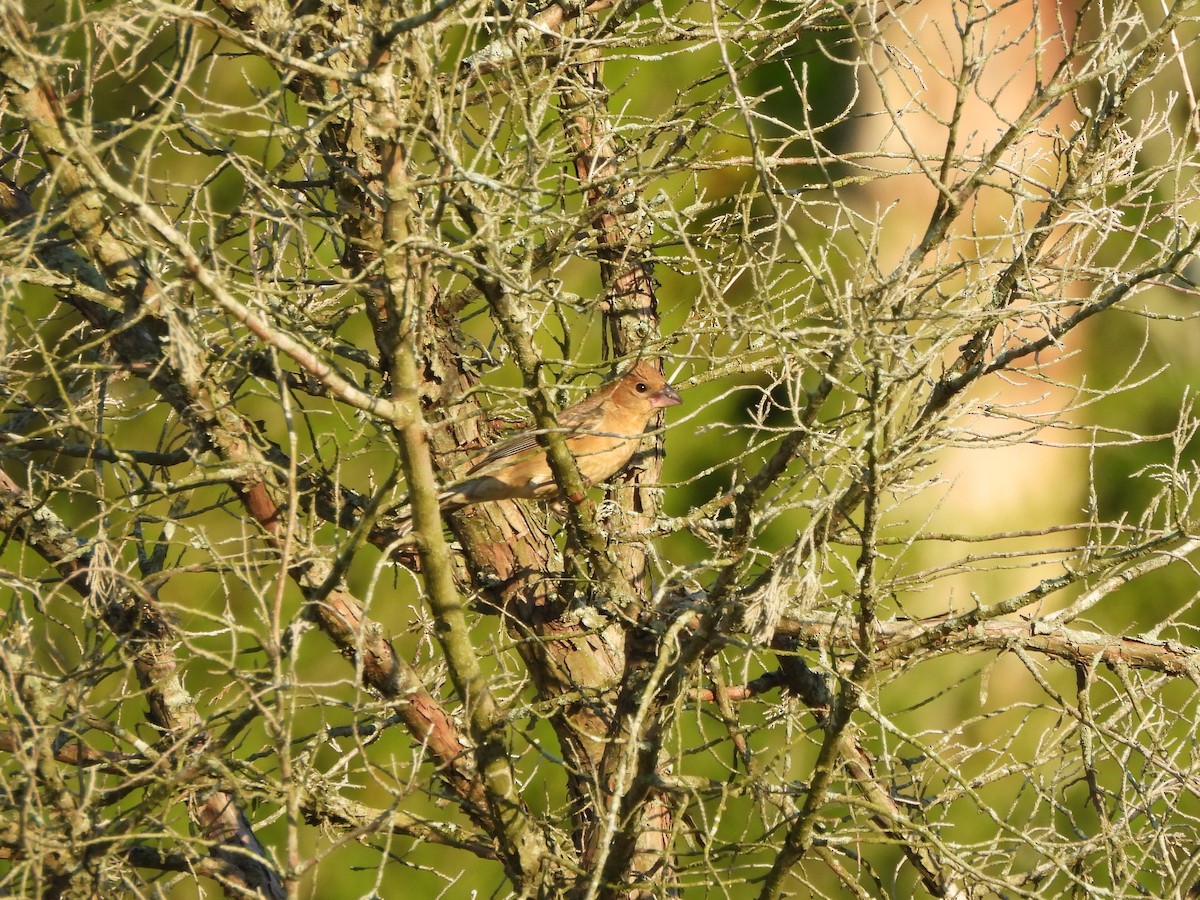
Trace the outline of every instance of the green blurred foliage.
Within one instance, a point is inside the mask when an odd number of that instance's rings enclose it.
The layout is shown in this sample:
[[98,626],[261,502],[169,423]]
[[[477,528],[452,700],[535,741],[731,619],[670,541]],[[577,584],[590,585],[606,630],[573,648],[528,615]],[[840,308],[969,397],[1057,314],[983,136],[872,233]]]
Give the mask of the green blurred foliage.
[[[685,407],[668,413],[664,513],[680,517],[746,480],[775,449],[762,431],[793,428],[789,384],[762,370],[749,345],[753,331],[768,322],[798,330],[832,320],[826,296],[806,296],[801,315],[789,299],[811,289],[803,260],[786,258],[766,284],[753,273],[716,283],[705,296],[731,326],[694,353],[696,282],[734,253],[754,257],[755,239],[704,242],[703,235],[730,220],[749,231],[775,213],[743,163],[657,179],[663,205],[694,209],[688,241],[662,226],[655,233],[662,332],[668,337],[668,373],[685,385]],[[998,831],[1041,828],[1092,833],[1099,827],[1081,779],[1062,795],[1042,796],[1042,784],[1061,784],[1056,767],[1074,752],[1079,730],[1055,705],[1078,702],[1074,670],[1058,663],[1041,664],[1036,676],[1010,653],[925,659],[889,677],[879,694],[879,716],[893,727],[872,732],[868,750],[908,772],[927,796],[913,798],[914,819],[947,824],[958,846],[987,842]],[[166,584],[160,596],[197,652],[187,666],[186,684],[218,722],[235,717],[244,698],[221,699],[231,677],[223,661],[288,683],[264,681],[258,701],[289,719],[290,733],[275,734],[263,717],[239,737],[238,757],[287,753],[286,743],[365,719],[375,704],[315,630],[300,634],[284,673],[271,673],[259,642],[276,601],[293,617],[302,599],[273,564],[255,559],[253,530],[237,516],[205,515],[200,529],[183,517],[167,568],[199,568]],[[279,165],[305,115],[266,64],[220,44],[185,81],[174,116],[185,121],[201,94],[208,127],[227,144],[158,139],[138,124],[156,105],[182,32],[166,28],[125,61],[119,40],[109,51],[101,90],[72,98],[70,112],[121,133],[119,154],[139,177],[149,177],[151,198],[186,219],[196,240],[243,201],[250,173],[237,169],[227,150],[253,161],[255,178]],[[853,46],[839,30],[811,32],[742,80],[763,138],[802,160],[778,174],[786,189],[815,200],[848,171],[843,164],[811,161],[855,146],[856,124],[844,117],[856,99]],[[941,514],[952,486],[944,482],[897,511],[885,528],[900,541],[922,527],[966,534],[999,533],[1078,521],[1093,492],[1097,521],[1136,521],[1161,489],[1154,466],[1196,463],[1194,441],[1173,452],[1170,442],[1111,442],[1085,459],[1073,452],[1059,491],[998,513],[992,507]],[[1114,313],[1099,318],[1073,336],[1086,382],[1094,391],[1129,382],[1132,389],[1097,397],[1072,424],[1102,434],[1166,435],[1175,429],[1195,387],[1196,330]],[[499,866],[464,865],[461,851],[372,836],[359,845],[305,830],[300,856],[320,860],[303,877],[303,893],[314,896],[502,894]],[[304,399],[307,420],[320,428],[296,427],[271,390],[249,381],[239,387],[238,408],[296,455],[315,454],[347,488],[371,493],[396,466],[381,434],[331,402]],[[534,275],[537,342],[565,406],[599,381],[602,337],[595,301],[604,292],[593,261],[577,255],[556,268],[550,286]],[[694,48],[663,44],[615,54],[603,67],[617,130],[630,132],[675,110],[698,108],[719,89],[720,53],[710,42]],[[986,563],[885,601],[883,613],[915,616],[971,607],[977,591],[1017,594],[1056,572],[1072,535],[993,542],[991,552],[1026,554],[1005,570]],[[346,578],[403,657],[428,665],[433,654],[417,582],[368,548],[357,551]],[[413,766],[414,740],[392,727],[370,745],[370,763],[347,765],[348,795],[380,810],[401,799],[407,812],[441,819],[447,808],[422,792],[428,767]],[[1170,633],[1189,640],[1196,613],[1171,618],[1197,594],[1196,572],[1175,566],[1137,581],[1087,618],[1102,631],[1132,635],[1171,620]],[[63,395],[52,367],[76,322],[46,289],[28,288],[0,317],[15,342],[45,347],[45,357],[10,362],[13,371],[46,372],[26,381],[29,398]],[[758,764],[793,784],[800,803],[821,736],[792,730],[787,699],[773,699],[740,707],[737,728],[747,734]],[[87,657],[86,646],[108,642],[73,600],[34,599],[27,586],[14,589],[5,613],[15,621],[45,602],[52,625],[40,664],[64,677]],[[728,739],[730,726],[709,705],[691,704],[672,738],[680,774],[727,781],[736,767]],[[247,234],[227,238],[222,251],[240,265],[263,253],[316,280],[337,278],[337,251],[317,221],[294,231],[288,218],[270,246],[252,245]],[[170,450],[183,444],[181,429],[138,381],[116,383],[106,402],[127,412],[104,426],[111,445]],[[535,815],[553,815],[565,802],[554,735],[544,720],[530,719],[511,751],[532,786],[524,798]],[[764,557],[789,545],[812,519],[803,502],[836,491],[846,472],[816,471],[802,456],[780,476],[795,504],[764,527],[756,548]],[[165,497],[97,521],[64,489],[49,499],[52,509],[86,538],[103,531],[126,549],[135,546],[134,521],[151,542],[174,517]],[[731,791],[712,847],[683,843],[696,897],[705,894],[700,859],[770,864],[773,847],[738,848],[758,800]],[[522,416],[519,380],[479,302],[465,325],[501,416]],[[89,496],[137,491],[117,470],[38,450],[29,461]],[[801,241],[831,251],[833,276],[850,277],[865,253],[843,230],[833,239],[816,203],[787,217]],[[498,159],[519,166],[527,139],[515,112],[500,100],[479,111],[472,140],[492,140]],[[508,677],[493,650],[512,641],[494,617],[479,616],[475,630],[482,659],[502,696],[535,699],[533,688]],[[962,546],[921,543],[885,560],[896,573],[921,573],[970,556]],[[1098,777],[1114,795],[1140,779],[1153,751],[1128,744],[1100,767]],[[1196,702],[1192,686],[1166,681],[1151,694],[1161,709],[1189,709],[1161,738],[1181,753]],[[742,157],[748,153],[742,122],[726,114],[695,152]],[[709,562],[710,547],[682,530],[658,543],[662,556],[679,568]],[[815,429],[836,436],[863,380],[852,377],[835,388]],[[876,872],[899,872],[884,893],[920,896],[898,849],[885,847],[870,859]],[[774,663],[734,646],[713,662],[733,681],[747,681]],[[827,573],[822,597],[834,609],[850,608],[858,574],[848,564]],[[1190,316],[1189,303],[1164,288],[1144,295],[1144,305],[1158,316]],[[357,311],[343,321],[336,337],[352,347],[371,347],[371,326]],[[203,572],[215,544],[243,547],[237,571]],[[624,140],[627,163],[651,159],[668,135]],[[258,836],[270,847],[284,847],[288,831],[282,810],[272,810]],[[64,28],[56,52],[77,59],[92,54],[80,29]],[[1105,672],[1091,692],[1094,707],[1122,697],[1121,676]],[[314,768],[334,773],[353,737],[320,747]],[[459,48],[487,37],[463,32],[449,37],[438,69],[451,73]],[[137,686],[116,670],[92,694],[117,700]],[[830,822],[869,815],[855,800],[840,797],[829,809]],[[206,512],[230,499],[224,486],[196,491],[193,506]],[[33,579],[27,552],[10,543],[0,563]],[[312,312],[316,319],[354,309],[360,299],[349,293]],[[539,189],[546,200],[560,195],[564,173],[545,170]],[[1022,476],[997,459],[993,475],[1019,494]],[[677,12],[680,22],[705,21],[710,7],[696,3]],[[931,480],[957,465],[947,456],[924,462]],[[740,360],[745,364],[706,382],[706,366]],[[832,876],[814,866],[804,872],[832,893]],[[295,162],[275,176],[301,181],[309,175]],[[188,479],[201,471],[183,465],[160,477]],[[230,619],[246,623],[244,633],[225,633],[216,626]],[[320,539],[334,547],[346,537],[323,525]],[[756,884],[729,886],[731,897],[755,896]],[[446,275],[446,293],[467,288],[461,275]],[[854,560],[854,545],[834,541],[839,559]],[[772,3],[762,13],[786,19],[789,4]],[[916,230],[924,211],[915,208],[900,217]],[[834,122],[818,147],[804,136]],[[182,879],[170,896],[200,895]],[[220,97],[228,114],[213,118],[212,97]],[[488,114],[514,116],[490,131]],[[342,706],[329,703],[330,684],[341,690]],[[215,335],[227,324],[216,316],[207,325]],[[1027,850],[1013,839],[1018,870]],[[989,475],[964,466],[964,481]],[[1152,525],[1168,526],[1165,504]],[[380,871],[380,851],[397,861]],[[279,777],[272,762],[257,777]],[[173,827],[188,832],[182,809]],[[1149,237],[1170,240],[1162,224]],[[1140,251],[1114,243],[1112,254]],[[558,116],[545,109],[545,132]],[[163,280],[179,276],[164,263]]]

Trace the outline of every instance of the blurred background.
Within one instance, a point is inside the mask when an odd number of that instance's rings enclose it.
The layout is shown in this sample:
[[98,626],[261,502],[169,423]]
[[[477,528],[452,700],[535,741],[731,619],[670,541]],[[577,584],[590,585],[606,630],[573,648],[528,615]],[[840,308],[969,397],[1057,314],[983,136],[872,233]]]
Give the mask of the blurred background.
[[[470,276],[478,241],[504,261],[562,408],[608,378],[600,272],[554,98],[555,81],[599,54],[609,129],[633,244],[652,258],[661,322],[646,344],[685,401],[666,415],[661,529],[648,540],[654,588],[706,592],[731,560],[730,502],[792,433],[804,441],[755,509],[740,586],[772,572],[806,534],[817,595],[782,612],[814,627],[861,616],[863,534],[874,549],[873,616],[888,621],[959,613],[1002,602],[1105,561],[1147,558],[1129,549],[1188,531],[1194,485],[1195,263],[1155,272],[1194,232],[1197,116],[1191,82],[1197,22],[1147,4],[921,3],[852,6],[754,1],[599,9],[509,73],[462,84],[463,57],[514,35],[526,7],[499,18],[489,4],[453,5],[394,54],[427,52],[430,92],[375,118],[410,137],[440,297],[451,298],[489,417],[528,420],[520,374]],[[352,725],[386,720],[388,707],[298,614],[303,597],[234,506],[220,460],[188,449],[191,433],[144,379],[122,370],[50,279],[9,274],[0,325],[6,348],[0,465],[133,582],[139,557],[165,544],[165,573],[153,586],[186,647],[185,683],[215,733],[253,702],[269,711],[240,731],[229,751],[248,777],[245,800],[259,840],[296,864],[299,896],[507,896],[503,869],[453,848],[289,820],[281,755],[339,797],[436,821],[452,818],[418,742],[398,727],[355,733]],[[1179,894],[1195,851],[1194,685],[1189,679],[967,641],[919,647],[870,671],[856,736],[917,833],[945,852],[951,874],[983,895]],[[325,98],[297,98],[278,59],[308,26],[280,4],[252,42],[227,3],[176,8],[148,2],[27,7],[40,64],[54,73],[72,131],[183,234],[208,267],[369,390],[378,390],[373,330],[347,270],[340,202],[314,144]],[[727,712],[684,698],[666,740],[674,775],[707,785],[678,803],[678,875],[682,896],[755,897],[812,777],[823,731],[797,698],[773,691]],[[203,377],[226,387],[239,414],[295,459],[364,496],[380,490],[398,467],[392,429],[342,404],[280,387],[296,364],[276,354],[274,378],[247,363],[255,338],[197,291],[182,308],[212,355]],[[35,628],[32,665],[112,728],[88,736],[94,747],[127,751],[129,733],[151,741],[128,669],[91,612],[18,542],[4,545],[6,629]],[[454,703],[418,577],[299,503],[292,528],[345,564],[347,585],[432,692]],[[924,896],[929,892],[849,780],[840,780],[821,813],[818,839],[846,868],[810,854],[795,869],[794,896]],[[480,660],[506,710],[524,801],[568,845],[566,781],[554,732],[497,616],[473,619]],[[1187,560],[1130,578],[1070,624],[1093,633],[1195,644],[1197,572]],[[50,179],[37,173],[25,122],[5,113],[6,178],[28,186],[43,232],[70,244]],[[690,678],[739,686],[780,666],[770,648],[736,634]],[[167,285],[183,277],[178,259],[135,210],[107,199],[106,212]],[[927,403],[978,334],[986,362],[1054,335],[934,409]],[[857,659],[831,628],[796,652],[837,684]],[[360,41],[411,10],[366,4],[333,23]],[[1074,578],[1009,617],[1024,622],[1066,607],[1101,580]],[[187,459],[167,466],[128,456],[106,464],[61,449],[94,443]],[[479,233],[444,204],[446,172],[471,189]],[[170,897],[211,896],[213,884],[165,874],[153,888]],[[155,822],[174,840],[190,842],[187,809],[165,803]],[[861,503],[839,507],[873,470],[879,519],[868,526]],[[8,259],[28,267],[44,247],[10,228]],[[107,810],[116,818],[160,797],[146,786]],[[290,653],[280,670],[261,649],[289,629]],[[1072,324],[1072,317],[1128,282],[1129,296]],[[1158,56],[1134,77],[1128,66],[1157,40]],[[22,777],[14,760],[4,777],[14,798]],[[9,864],[7,889],[21,894],[21,867]]]

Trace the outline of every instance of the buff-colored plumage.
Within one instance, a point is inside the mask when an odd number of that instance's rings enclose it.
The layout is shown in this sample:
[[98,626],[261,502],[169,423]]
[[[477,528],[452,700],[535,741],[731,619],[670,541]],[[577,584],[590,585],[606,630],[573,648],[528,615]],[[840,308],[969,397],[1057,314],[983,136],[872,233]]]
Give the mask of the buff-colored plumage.
[[[678,394],[647,361],[639,361],[621,376],[560,413],[557,419],[585,482],[590,486],[606,481],[626,466],[638,448],[644,431],[659,410],[682,402]],[[516,498],[551,500],[558,498],[559,488],[553,477],[546,455],[533,432],[526,432],[495,445],[473,459],[464,479],[451,486],[438,497],[442,511],[453,511],[475,503]]]

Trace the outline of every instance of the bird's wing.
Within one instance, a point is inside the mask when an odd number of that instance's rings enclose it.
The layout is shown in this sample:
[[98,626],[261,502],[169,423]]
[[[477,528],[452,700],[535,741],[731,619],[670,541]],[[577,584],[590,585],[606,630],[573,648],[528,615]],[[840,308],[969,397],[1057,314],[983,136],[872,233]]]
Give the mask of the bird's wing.
[[473,464],[466,474],[472,475],[496,462],[514,457],[539,447],[535,431],[529,431],[517,435],[510,439],[493,446],[486,454]]
[[[532,451],[540,451],[541,447],[537,440],[538,430],[530,430],[519,433],[489,449],[487,453],[471,466],[466,475],[470,476],[503,460],[508,460]],[[598,393],[562,411],[558,417],[559,426],[568,438],[576,433],[593,431],[602,418],[602,397]]]
[[582,432],[595,432],[603,418],[604,404],[610,392],[599,392],[560,412],[557,418],[560,427],[571,434]]

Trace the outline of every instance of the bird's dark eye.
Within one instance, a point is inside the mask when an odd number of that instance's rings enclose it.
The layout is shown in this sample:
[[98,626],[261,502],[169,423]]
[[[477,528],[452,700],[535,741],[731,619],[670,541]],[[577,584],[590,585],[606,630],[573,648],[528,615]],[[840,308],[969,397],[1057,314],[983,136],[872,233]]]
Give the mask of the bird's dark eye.
[[636,383],[636,390],[640,393],[645,393],[648,389],[647,385],[643,382]]

